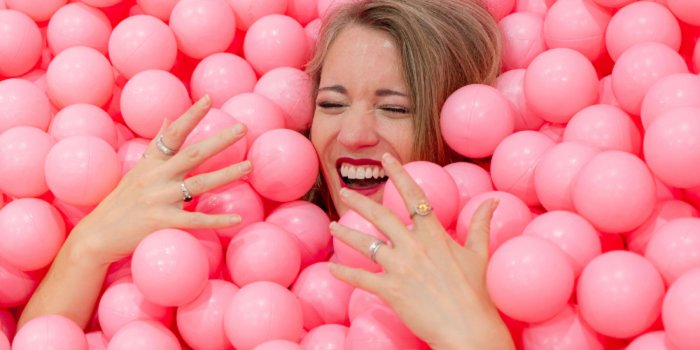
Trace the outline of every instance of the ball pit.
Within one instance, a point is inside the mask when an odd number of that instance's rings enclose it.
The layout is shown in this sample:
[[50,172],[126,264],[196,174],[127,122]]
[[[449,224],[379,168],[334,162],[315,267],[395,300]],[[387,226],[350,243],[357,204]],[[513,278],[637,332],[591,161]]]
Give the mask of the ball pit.
[[[335,280],[327,269],[329,261],[380,273],[381,267],[329,234],[329,216],[317,206],[300,199],[315,182],[319,167],[315,152],[301,133],[310,127],[314,112],[310,77],[302,70],[315,44],[323,18],[331,9],[353,0],[52,0],[42,1],[0,0],[0,187],[0,349],[37,349],[36,338],[58,349],[178,349],[182,346],[217,349],[375,349],[427,348],[377,296]],[[591,349],[692,349],[698,345],[700,272],[698,225],[700,204],[700,73],[699,6],[696,0],[486,0],[503,36],[502,72],[492,85],[469,85],[454,92],[441,109],[441,128],[446,144],[475,162],[456,162],[440,167],[425,161],[426,173],[405,167],[424,190],[449,234],[461,244],[468,239],[469,220],[483,199],[500,199],[491,224],[488,289],[519,348],[536,349],[564,346]],[[144,262],[143,248],[111,268],[94,317],[85,330],[55,315],[35,319],[16,332],[17,319],[70,230],[101,201],[139,160],[165,121],[172,121],[207,93],[216,107],[185,143],[189,145],[239,121],[248,127],[246,138],[189,175],[215,170],[248,158],[254,171],[242,180],[197,196],[185,209],[207,213],[240,213],[242,224],[213,230],[156,232],[142,242],[161,257]],[[340,223],[384,240],[386,236],[352,210],[339,219]],[[383,201],[409,223],[403,201],[389,183]],[[168,260],[174,264],[167,277],[154,272]],[[177,257],[175,245],[189,251]],[[192,258],[187,266],[174,262]]]

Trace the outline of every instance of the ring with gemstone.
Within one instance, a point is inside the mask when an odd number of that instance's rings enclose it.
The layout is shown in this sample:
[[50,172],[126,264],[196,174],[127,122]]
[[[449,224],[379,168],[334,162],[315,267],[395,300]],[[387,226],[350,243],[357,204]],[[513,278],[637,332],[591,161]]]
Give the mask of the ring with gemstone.
[[376,255],[379,249],[382,245],[386,245],[386,241],[385,243],[384,241],[379,239],[376,239],[370,244],[369,249],[370,259],[374,262],[376,263]]
[[183,181],[183,182],[180,183],[180,188],[183,195],[183,201],[185,202],[189,202],[193,200],[193,197]]
[[414,209],[412,213],[411,214],[411,218],[412,218],[416,215],[422,216],[426,216],[430,214],[431,213],[433,209],[432,207],[427,201],[423,200],[414,205]]
[[163,141],[163,135],[160,135],[156,138],[155,143],[156,147],[164,154],[167,156],[171,156],[175,154],[177,151],[167,146]]

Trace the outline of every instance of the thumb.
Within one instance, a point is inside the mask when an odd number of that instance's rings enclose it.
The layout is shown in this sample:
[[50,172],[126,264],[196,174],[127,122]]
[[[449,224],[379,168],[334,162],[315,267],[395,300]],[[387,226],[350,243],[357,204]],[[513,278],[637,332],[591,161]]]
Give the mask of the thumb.
[[466,243],[467,247],[483,257],[488,258],[489,253],[490,231],[490,223],[494,213],[498,205],[498,199],[493,198],[483,201],[475,212],[470,223]]

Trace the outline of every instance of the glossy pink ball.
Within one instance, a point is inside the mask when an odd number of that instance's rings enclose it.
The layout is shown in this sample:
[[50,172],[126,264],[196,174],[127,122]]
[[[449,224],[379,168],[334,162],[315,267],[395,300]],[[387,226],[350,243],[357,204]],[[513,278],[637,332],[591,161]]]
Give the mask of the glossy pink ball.
[[[235,119],[218,109],[212,108],[189,134],[186,139],[182,147],[183,149],[189,146],[202,141],[224,130],[232,127],[239,123]],[[190,174],[197,174],[215,171],[237,163],[243,160],[245,156],[247,148],[245,139],[238,141],[224,149],[215,155],[209,158],[192,171]]]
[[240,215],[242,219],[240,223],[230,227],[216,229],[216,232],[223,237],[233,237],[243,229],[251,224],[264,220],[264,206],[262,198],[256,193],[247,182],[237,181],[223,188],[208,192],[202,195],[197,204],[197,211],[208,214],[230,214],[234,213]]
[[[275,68],[286,67],[299,68],[306,62],[308,50],[306,36],[304,29],[297,21],[289,16],[273,14],[261,18],[252,25],[246,34],[244,42],[244,51],[246,60],[251,64],[258,74],[262,75]],[[285,55],[279,55],[282,51]]]
[[[258,193],[269,199],[280,202],[284,202],[297,199],[307,192],[313,185],[318,173],[318,161],[315,150],[311,142],[300,133],[285,129],[275,129],[260,135],[253,144],[248,152],[247,157],[252,163],[252,171],[249,176],[249,182]],[[288,174],[295,174],[290,178]]]
[[332,242],[329,227],[330,222],[329,218],[322,208],[306,201],[299,200],[283,204],[279,206],[266,217],[265,221],[282,227],[286,231],[295,235],[298,240],[301,254],[301,269],[305,268],[310,265],[318,262],[326,260],[332,250]]
[[494,189],[489,172],[483,168],[475,164],[466,162],[455,162],[445,166],[444,168],[450,175],[457,186],[459,198],[458,213],[472,197],[485,192],[493,191]]
[[291,17],[297,20],[301,25],[306,25],[314,20],[318,17],[317,5],[317,1],[295,0],[288,0],[287,3],[286,14]]
[[617,107],[605,104],[597,104],[585,108],[575,114],[567,124],[564,132],[563,139],[564,142],[578,142],[588,144],[602,151],[613,150],[618,150],[628,152],[637,155],[641,153],[641,142],[642,138],[640,132],[635,123],[629,115]]
[[284,128],[285,126],[285,118],[284,113],[280,107],[269,99],[261,95],[254,93],[241,93],[229,99],[221,106],[221,110],[225,112],[240,122],[247,126],[246,140],[249,148],[255,139],[262,134],[270,130]]
[[129,80],[124,87],[120,101],[120,107],[124,120],[131,130],[145,138],[154,138],[157,134],[165,119],[175,120],[189,108],[191,101],[186,87],[179,79],[169,72],[158,70],[150,70],[138,74]]
[[48,127],[51,119],[51,106],[47,95],[38,87],[34,84],[24,79],[7,79],[0,82],[0,133],[17,126],[30,126],[38,128],[45,131]]
[[20,350],[52,349],[57,350],[88,350],[87,340],[84,333],[80,327],[71,320],[66,317],[58,315],[44,315],[33,319],[27,322],[16,334],[12,344],[12,349]]
[[344,349],[349,350],[376,350],[427,349],[427,346],[417,337],[416,337],[393,311],[387,307],[380,307],[372,309],[365,310],[354,319],[348,330]]
[[649,169],[640,159],[629,153],[618,151],[605,151],[597,154],[582,168],[572,186],[572,199],[577,212],[592,223],[599,230],[609,233],[620,233],[630,231],[641,225],[652,213],[656,200],[654,179]]
[[573,290],[574,284],[574,273],[566,255],[553,243],[543,238],[531,236],[518,236],[504,243],[495,251],[488,264],[486,284],[490,295],[494,303],[499,310],[514,319],[526,322],[540,322],[550,319],[563,310]]
[[286,128],[298,131],[303,131],[308,129],[311,125],[314,109],[313,99],[311,93],[311,78],[307,73],[295,68],[283,67],[269,71],[261,77],[254,88],[254,92],[267,98],[279,106],[284,112]]
[[353,2],[355,0],[317,0],[317,5],[318,13],[319,17],[323,18],[337,7],[347,3]]
[[130,170],[142,159],[149,144],[149,140],[141,138],[137,138],[125,142],[118,148],[117,155],[121,163],[122,175],[123,176]]
[[30,71],[39,60],[43,49],[42,36],[36,23],[28,16],[22,12],[14,10],[3,10],[0,10],[0,23],[4,23],[0,31],[0,76],[9,77],[17,77]]
[[700,5],[696,1],[688,0],[668,0],[668,7],[675,16],[682,21],[688,24],[695,26],[700,26]]
[[167,328],[158,322],[149,320],[138,320],[129,323],[120,329],[112,338],[106,350],[150,350],[154,349],[163,350],[177,350],[181,349],[179,342],[173,333]]
[[656,331],[648,332],[639,336],[632,341],[626,348],[626,350],[672,350],[676,349],[675,345],[671,344],[667,336],[665,331],[661,330],[662,331]]
[[485,0],[484,3],[486,7],[493,17],[498,21],[508,15],[513,11],[515,4],[515,0]]
[[54,139],[44,131],[33,127],[14,127],[0,134],[0,161],[2,165],[0,173],[0,191],[14,197],[33,197],[42,195],[49,189],[44,175],[45,161],[48,153],[55,143]]
[[603,6],[614,9],[623,7],[631,3],[637,1],[635,0],[592,0],[596,3],[602,6]]
[[681,40],[681,29],[676,19],[668,8],[655,2],[636,2],[620,9],[611,19],[606,32],[606,45],[609,53],[613,60],[618,60],[624,51],[636,44],[647,42],[655,42],[663,44],[676,51],[680,48]]
[[322,24],[321,19],[317,18],[306,25],[304,29],[307,37],[308,48],[312,49],[315,47],[319,37]]
[[108,346],[108,342],[101,331],[91,331],[85,334],[89,350],[106,350]]
[[[11,312],[7,309],[0,309],[0,333],[5,334],[9,338],[13,338],[16,332],[16,323],[15,318]],[[9,347],[9,342],[8,345]]]
[[596,71],[591,62],[582,54],[577,51],[566,48],[557,48],[546,51],[535,58],[528,67],[525,76],[525,94],[528,104],[542,119],[554,123],[565,123],[579,110],[596,102],[598,98],[598,80]]
[[109,57],[116,70],[128,79],[141,72],[152,69],[169,70],[174,66],[177,53],[177,45],[174,33],[165,23],[158,18],[146,15],[138,15],[127,18],[119,23],[114,29],[109,40]]
[[534,113],[528,105],[525,97],[524,88],[525,69],[514,69],[503,73],[497,78],[495,87],[502,93],[504,97],[512,103],[514,120],[514,131],[529,130],[537,130],[544,124],[544,120]]
[[[248,31],[249,29],[256,21],[265,16],[275,14],[284,14],[288,6],[288,0],[228,0],[236,16],[236,24],[237,28],[243,31]],[[307,1],[311,3],[313,1]]]
[[300,270],[300,250],[296,237],[276,225],[264,222],[257,222],[240,231],[231,241],[226,251],[226,263],[233,282],[238,286],[243,286],[260,281],[266,281],[273,282],[288,288],[296,278]]
[[0,332],[0,350],[11,350],[10,343],[6,334],[2,332]]
[[52,205],[40,199],[32,198],[24,198],[15,200],[5,205],[0,212],[0,257],[9,264],[23,271],[32,271],[45,267],[51,263],[58,252],[66,237],[66,231],[64,222],[59,213]]
[[623,52],[615,64],[612,74],[612,85],[613,91],[623,109],[627,112],[634,115],[640,115],[642,103],[644,97],[652,85],[664,77],[678,73],[688,73],[688,68],[682,57],[674,50],[663,44],[652,42],[644,42],[633,46]]
[[532,219],[532,214],[528,206],[520,199],[511,193],[499,191],[485,192],[473,197],[467,203],[461,211],[459,215],[456,227],[456,234],[458,242],[463,243],[468,239],[468,230],[473,216],[477,208],[486,200],[494,197],[500,201],[494,213],[490,225],[490,237],[489,251],[492,253],[505,242],[512,238],[521,234],[523,230]]
[[507,16],[500,20],[499,27],[503,37],[503,54],[502,61],[504,70],[521,69],[526,68],[535,57],[547,49],[543,32],[543,17],[538,14],[527,12],[517,12]]
[[656,230],[650,238],[645,253],[645,257],[654,264],[656,268],[661,274],[668,286],[672,285],[678,278],[688,271],[700,266],[700,218],[679,218],[670,221]]
[[590,0],[565,0],[555,2],[546,14],[544,21],[544,38],[549,48],[569,48],[577,51],[593,62],[602,56],[605,52],[605,32],[611,17],[609,11]]
[[663,302],[663,306],[662,317],[668,339],[675,345],[682,349],[691,348],[700,342],[700,337],[697,331],[697,325],[700,324],[700,310],[697,301],[700,296],[700,268],[695,268],[681,276],[676,281],[668,290]]
[[655,322],[660,314],[664,291],[664,282],[660,275],[649,261],[634,253],[623,251],[613,251],[601,255],[593,259],[584,269],[579,279],[577,289],[577,298],[581,314],[586,322],[597,332],[614,338],[629,338],[639,335]]
[[700,170],[700,114],[700,108],[691,108],[687,107],[672,110],[658,117],[647,129],[644,139],[644,156],[649,167],[660,180],[671,186],[681,188],[692,188],[700,185],[700,179],[697,175]]
[[111,285],[105,290],[100,299],[97,310],[97,314],[101,330],[107,340],[111,339],[120,329],[129,323],[136,320],[153,320],[162,323],[167,327],[173,319],[173,309],[156,304],[147,300],[139,290],[130,278],[126,278]]
[[302,350],[301,346],[298,343],[287,340],[271,340],[257,346],[252,349],[255,350]]
[[193,236],[197,238],[204,248],[207,254],[209,265],[209,278],[220,278],[224,264],[222,240],[215,230],[207,229],[195,230],[191,229],[187,231]]
[[192,96],[194,100],[198,100],[205,95],[211,96],[213,106],[219,108],[230,98],[243,93],[252,92],[257,81],[256,73],[248,62],[236,55],[229,53],[216,53],[205,58],[198,63],[192,74],[191,85]]
[[645,96],[642,104],[641,113],[641,120],[645,130],[661,115],[674,109],[684,107],[691,107],[700,108],[700,99],[696,98],[700,95],[700,77],[694,74],[687,73],[671,75],[661,79],[652,85]]
[[239,288],[229,282],[221,280],[209,280],[203,292],[192,302],[177,308],[177,325],[180,334],[188,345],[193,348],[220,350],[224,350],[233,349],[226,335],[224,327],[224,318],[226,310],[233,297]]
[[355,288],[351,295],[348,307],[348,316],[351,323],[360,314],[367,310],[374,308],[388,308],[388,306],[376,295],[359,288]]
[[530,349],[577,349],[604,350],[602,338],[591,329],[580,316],[578,309],[575,305],[569,304],[558,314],[551,319],[540,323],[530,325],[523,330],[522,338],[524,347]]
[[179,50],[187,56],[197,59],[202,59],[214,53],[223,52],[227,49],[233,40],[236,32],[235,16],[233,10],[226,0],[184,0],[178,2],[172,10],[169,20],[169,24],[176,37]]
[[517,132],[505,138],[498,146],[494,152],[491,162],[491,175],[496,189],[514,194],[521,199],[528,205],[538,205],[539,201],[535,192],[534,175],[535,168],[542,155],[556,143],[540,132],[530,130]]
[[465,157],[480,158],[491,156],[499,143],[514,131],[514,123],[515,113],[511,104],[499,91],[490,86],[478,84],[470,84],[459,89],[450,95],[442,107],[440,115],[440,127],[446,143],[457,152]]
[[604,77],[599,81],[599,104],[606,104],[611,105],[619,107],[619,103],[613,92],[612,87],[612,75],[608,75]]
[[117,4],[123,1],[124,0],[79,0],[91,6],[98,7],[109,7]]
[[115,125],[109,114],[102,109],[96,106],[88,104],[74,104],[61,109],[55,116],[49,128],[49,134],[57,141],[74,136],[94,136],[103,140],[115,149],[117,144],[117,134]]
[[695,70],[696,74],[698,72],[700,72],[700,41],[698,41],[695,46],[695,49],[693,55],[693,63]]
[[657,203],[652,214],[642,225],[633,231],[627,234],[626,241],[628,250],[643,255],[645,254],[649,240],[654,236],[656,232],[667,223],[673,220],[681,218],[698,217],[698,211],[691,205],[685,202],[678,200],[665,200]]
[[49,20],[56,11],[67,3],[67,0],[45,0],[40,2],[41,6],[37,6],[36,1],[9,0],[5,0],[7,8],[20,11],[26,14],[36,22],[43,22]]
[[108,53],[108,44],[112,29],[110,22],[105,13],[95,8],[79,2],[75,2],[66,5],[57,10],[53,16],[49,20],[47,32],[47,41],[52,53],[56,55],[68,48],[76,46],[85,46],[93,48],[105,55]]
[[61,108],[75,103],[86,103],[101,106],[105,105],[112,96],[115,81],[112,67],[107,58],[98,51],[88,47],[78,46],[65,49],[54,58],[49,65],[46,75],[49,96],[56,105]]
[[187,232],[173,229],[163,229],[155,232],[143,239],[134,251],[131,266],[132,275],[135,284],[147,300],[162,306],[179,306],[189,303],[199,295],[206,285],[209,270],[207,254],[200,242]]
[[[337,259],[340,263],[351,267],[363,269],[372,272],[377,272],[381,271],[381,266],[367,258],[365,254],[356,250],[333,236],[333,250]],[[388,239],[379,231],[368,221],[353,210],[349,210],[339,218],[338,223],[360,232],[373,236],[385,241]]]
[[550,210],[565,210],[574,211],[574,204],[572,198],[572,183],[584,165],[598,153],[598,150],[592,146],[576,142],[563,142],[552,147],[543,154],[536,166],[534,173],[534,181],[535,191],[540,202],[545,209]]
[[303,315],[300,303],[291,291],[275,283],[269,282],[255,282],[241,288],[232,298],[225,312],[224,319],[224,327],[228,338],[235,348],[241,350],[248,350],[269,340],[284,340],[297,341],[301,336],[303,329]]
[[164,21],[168,21],[170,17],[172,11],[175,6],[179,0],[136,0],[136,2],[141,9],[145,14],[153,16],[158,18]]
[[325,324],[327,325],[322,325],[310,330],[303,338],[300,345],[305,350],[343,349],[349,328],[345,325],[331,324]]
[[121,173],[121,165],[113,148],[107,143],[101,139],[93,136],[75,136],[58,141],[48,153],[45,164],[46,180],[49,188],[55,196],[70,204],[82,206],[96,205],[118,184]]
[[0,295],[0,306],[5,308],[22,306],[26,304],[43,277],[43,274],[35,272],[28,272],[22,271],[12,266],[8,263],[0,260],[0,282],[3,286],[3,291]]
[[324,324],[348,324],[348,306],[354,287],[334,277],[330,272],[327,262],[321,262],[309,266],[300,273],[298,278],[291,289],[301,303],[304,316],[304,329],[312,329]]
[[515,5],[515,12],[531,12],[539,14],[544,16],[548,10],[555,1],[556,0],[516,0]]

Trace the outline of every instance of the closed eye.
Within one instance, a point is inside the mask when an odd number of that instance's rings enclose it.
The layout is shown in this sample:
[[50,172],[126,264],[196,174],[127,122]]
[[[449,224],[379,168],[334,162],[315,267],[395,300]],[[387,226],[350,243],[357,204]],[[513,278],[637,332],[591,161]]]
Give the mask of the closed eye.
[[408,108],[399,106],[384,106],[379,108],[387,112],[402,114],[409,114],[410,112],[410,110]]
[[324,109],[332,109],[341,108],[345,106],[339,103],[329,102],[320,102],[316,104],[318,105],[317,106]]

